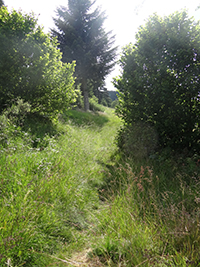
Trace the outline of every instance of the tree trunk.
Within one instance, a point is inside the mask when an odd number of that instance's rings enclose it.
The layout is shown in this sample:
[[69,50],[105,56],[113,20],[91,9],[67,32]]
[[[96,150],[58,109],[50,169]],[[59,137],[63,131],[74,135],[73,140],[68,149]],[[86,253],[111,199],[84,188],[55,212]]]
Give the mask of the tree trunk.
[[84,107],[85,111],[88,111],[89,109],[89,98],[87,88],[87,80],[83,79],[82,82],[82,88],[84,100]]

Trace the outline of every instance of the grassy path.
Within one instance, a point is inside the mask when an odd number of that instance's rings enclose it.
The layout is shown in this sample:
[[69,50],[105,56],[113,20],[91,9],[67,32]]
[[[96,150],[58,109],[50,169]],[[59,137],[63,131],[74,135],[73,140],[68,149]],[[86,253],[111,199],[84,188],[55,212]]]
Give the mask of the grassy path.
[[115,148],[113,142],[120,121],[113,115],[112,111],[108,109],[105,114],[97,115],[74,111],[70,112],[56,125],[43,118],[31,118],[23,123],[23,127],[17,127],[4,120],[5,126],[1,135],[0,152],[0,214],[0,267],[8,266],[12,267],[25,266],[29,267],[38,266],[61,266],[63,262],[52,257],[62,258],[63,255],[70,257],[72,252],[83,249],[87,241],[88,230],[93,223],[92,213],[99,208],[99,198],[97,189],[103,176],[103,165],[109,158]]
[[[109,115],[109,119],[95,135],[94,139],[88,138],[89,146],[93,149],[90,168],[93,166],[92,175],[92,179],[89,178],[88,184],[92,185],[93,190],[100,188],[103,190],[98,191],[100,198],[104,200],[102,204],[97,204],[99,199],[96,200],[96,207],[89,211],[89,215],[88,228],[82,231],[84,241],[82,245],[68,256],[61,254],[68,262],[68,266],[108,266],[112,267],[121,266],[137,267],[142,266],[148,267],[153,266],[161,267],[174,266],[192,267],[200,266],[200,260],[199,247],[200,243],[199,220],[200,209],[199,204],[199,198],[200,186],[199,181],[200,175],[199,168],[190,160],[179,166],[172,158],[168,158],[153,160],[139,160],[130,161],[126,158],[126,162],[111,162],[110,157],[115,148],[113,144],[113,138],[120,124],[119,120],[111,115]],[[106,195],[105,199],[101,197]]]
[[[78,112],[74,111],[70,112],[69,116],[71,119],[73,125],[71,129],[72,139],[75,139],[77,144],[77,150],[73,150],[72,154],[76,160],[76,167],[75,174],[79,173],[79,177],[80,189],[85,184],[88,192],[84,195],[83,200],[85,208],[84,213],[87,214],[87,224],[86,229],[80,232],[74,244],[70,244],[66,251],[56,255],[61,262],[64,258],[66,260],[62,265],[60,261],[61,266],[66,266],[68,260],[70,266],[103,266],[97,258],[88,261],[87,255],[91,244],[91,239],[94,239],[93,234],[97,225],[94,224],[97,223],[95,216],[96,212],[100,207],[98,192],[98,189],[104,181],[105,171],[105,166],[110,160],[110,158],[116,148],[114,142],[117,131],[121,124],[120,120],[114,114],[113,110],[109,109],[106,109],[105,113],[97,115]],[[69,141],[69,136],[63,136],[63,145],[60,145],[64,148]],[[91,198],[91,194],[93,194],[93,199]]]
[[200,255],[199,251],[200,241],[199,215],[200,211],[199,201],[200,197],[199,168],[192,159],[186,159],[183,164],[178,164],[165,156],[152,160],[132,160],[126,159],[126,162],[118,160],[112,161],[111,157],[116,148],[114,142],[115,135],[122,122],[107,108],[104,114],[95,114],[78,111],[70,111],[60,119],[60,123],[53,123],[45,118],[30,118],[18,127],[2,118],[0,148],[0,266],[4,267],[91,266],[110,266],[147,267],[152,266],[161,267],[174,266],[192,267],[200,266]]

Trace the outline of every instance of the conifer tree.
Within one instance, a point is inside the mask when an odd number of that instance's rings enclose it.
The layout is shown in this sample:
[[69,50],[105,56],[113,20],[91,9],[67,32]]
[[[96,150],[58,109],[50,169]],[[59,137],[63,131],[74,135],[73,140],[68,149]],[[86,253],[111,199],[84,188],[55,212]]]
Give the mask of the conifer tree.
[[1,8],[4,4],[3,0],[0,0],[0,6]]
[[101,87],[106,77],[111,71],[115,63],[116,53],[117,48],[113,47],[114,41],[114,36],[111,35],[111,32],[105,32],[103,25],[106,18],[104,12],[101,12],[99,8],[94,9],[93,6],[95,1],[91,2],[90,0],[68,0],[68,7],[61,7],[57,8],[56,13],[57,17],[54,20],[56,29],[52,29],[52,35],[57,37],[60,44],[59,47],[63,55],[62,62],[70,62],[76,59],[76,72],[77,82],[81,83],[81,90],[84,97],[84,104],[85,110],[89,110],[89,89],[93,83],[93,92],[95,90],[94,85]]

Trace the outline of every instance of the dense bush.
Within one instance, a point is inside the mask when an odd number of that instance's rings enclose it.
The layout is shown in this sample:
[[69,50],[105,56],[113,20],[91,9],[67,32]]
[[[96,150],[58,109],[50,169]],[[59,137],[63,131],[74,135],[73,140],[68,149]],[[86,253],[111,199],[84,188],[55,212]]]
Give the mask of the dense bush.
[[140,159],[147,157],[154,153],[157,146],[157,144],[158,140],[156,131],[150,125],[140,122],[141,123],[136,123],[133,125],[127,125],[121,128],[118,133],[117,142],[119,149],[128,157],[130,156],[131,158]]
[[118,99],[115,99],[111,104],[111,108],[116,108],[116,106],[117,106],[119,102]]
[[62,54],[57,48],[57,42],[55,39],[51,39],[49,35],[44,33],[42,28],[37,25],[37,21],[33,15],[23,14],[14,10],[10,14],[6,7],[2,7],[0,10],[0,107],[1,111],[7,107],[13,99],[19,97],[30,104],[32,111],[37,111],[44,114],[49,113],[53,114],[69,107],[70,103],[74,101],[76,95],[73,87],[74,83],[73,73],[75,64],[63,64],[61,61]]
[[98,105],[98,101],[97,97],[94,96],[89,99],[89,104],[90,110],[95,112],[98,111],[99,111],[103,112],[104,110],[103,105],[102,107],[99,103]]
[[130,44],[123,49],[123,53],[120,61],[123,72],[121,76],[115,79],[115,87],[120,91],[119,104],[117,110],[119,116],[129,125],[140,122],[146,123],[154,127],[158,134],[160,147],[169,147],[176,150],[198,151],[200,146],[200,105],[199,96],[200,92],[199,87],[200,70],[199,66],[200,58],[200,33],[199,22],[196,22],[192,19],[188,18],[187,13],[184,11],[180,13],[175,13],[167,17],[162,18],[155,15],[151,16],[143,27],[141,26],[136,36],[136,45]]
[[16,144],[16,139],[20,137],[26,140],[28,136],[24,136],[24,134],[21,130],[21,126],[22,126],[27,115],[30,111],[31,107],[28,103],[20,99],[17,99],[8,109],[4,110],[0,117],[0,149],[8,148],[8,147],[12,146],[11,143],[15,142]]

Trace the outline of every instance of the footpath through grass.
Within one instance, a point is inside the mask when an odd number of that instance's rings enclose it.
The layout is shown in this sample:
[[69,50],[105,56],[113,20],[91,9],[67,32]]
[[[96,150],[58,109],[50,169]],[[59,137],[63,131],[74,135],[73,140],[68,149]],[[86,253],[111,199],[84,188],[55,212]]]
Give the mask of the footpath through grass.
[[0,182],[0,203],[1,207],[0,226],[0,266],[18,267],[23,266],[29,267],[58,266],[136,266],[200,266],[200,181],[200,172],[197,158],[171,157],[164,152],[160,155],[155,154],[153,159],[138,160],[137,155],[132,159],[127,159],[117,154],[114,139],[121,122],[113,113],[112,109],[106,109],[104,114],[85,113],[80,111],[70,111],[61,117],[59,123],[53,123],[43,118],[30,117],[19,126],[9,123],[4,117],[0,118],[1,127]]
[[5,122],[5,118],[1,118],[0,181],[1,194],[0,199],[1,210],[0,223],[0,266],[48,266],[48,263],[58,267],[62,262],[53,259],[53,255],[59,251],[65,252],[70,256],[71,251],[83,246],[87,230],[92,224],[93,219],[92,215],[93,211],[99,208],[99,197],[97,187],[101,184],[103,175],[103,167],[115,149],[113,143],[116,131],[120,124],[119,120],[113,115],[111,110],[107,110],[107,114],[96,114],[71,111],[61,118],[59,123],[54,124],[46,119],[32,117],[24,121],[21,127]]

